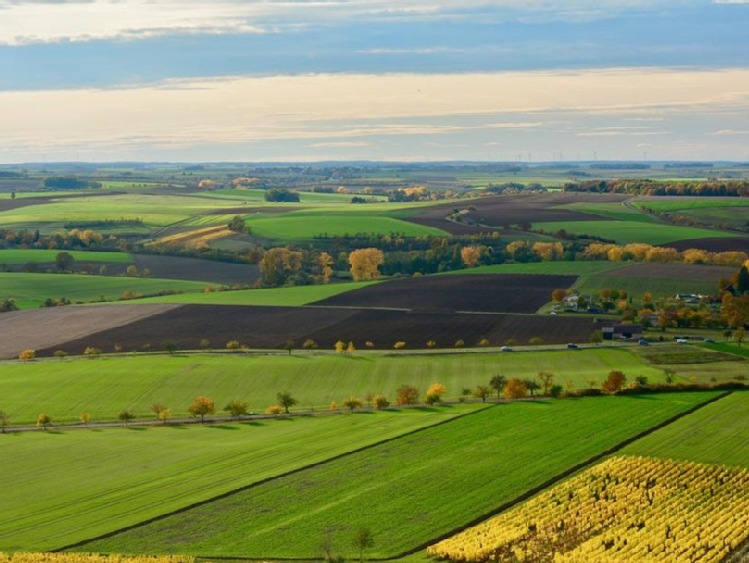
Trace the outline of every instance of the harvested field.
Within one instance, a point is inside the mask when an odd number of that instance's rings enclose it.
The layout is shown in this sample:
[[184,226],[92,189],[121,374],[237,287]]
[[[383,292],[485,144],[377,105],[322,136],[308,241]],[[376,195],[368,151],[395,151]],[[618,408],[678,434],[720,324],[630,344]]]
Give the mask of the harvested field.
[[711,252],[742,251],[749,253],[749,237],[733,237],[731,238],[709,238],[681,240],[662,245],[663,246],[674,248],[679,251],[691,249],[702,249]]
[[[468,203],[456,202],[430,207],[419,213],[403,219],[424,225],[440,228],[454,234],[467,234],[485,231],[492,231],[491,227],[517,224],[524,221],[529,223],[556,221],[608,220],[604,217],[566,209],[559,209],[557,206],[574,203],[608,203],[624,201],[628,196],[620,194],[545,193],[540,194],[519,194],[503,195],[472,200]],[[458,208],[463,209],[469,205],[476,207],[475,211],[471,211],[462,216],[473,222],[489,226],[482,228],[448,221],[444,218]]]
[[406,278],[370,286],[338,295],[319,301],[315,305],[358,307],[377,307],[398,308],[421,311],[447,312],[459,311],[503,313],[533,313],[550,300],[550,294],[556,288],[569,288],[577,280],[576,276],[510,274],[506,275],[459,275]]
[[165,339],[173,341],[182,349],[196,349],[203,338],[208,338],[214,348],[223,348],[227,341],[236,340],[253,348],[280,348],[289,340],[294,340],[298,346],[310,337],[323,349],[332,349],[337,340],[354,341],[356,348],[364,348],[367,341],[374,342],[377,349],[392,349],[396,341],[405,341],[409,349],[425,349],[427,340],[435,340],[440,347],[452,347],[456,341],[463,340],[466,346],[474,346],[484,337],[493,345],[504,344],[509,338],[525,345],[531,337],[540,337],[547,343],[562,343],[570,341],[587,341],[590,334],[596,327],[590,318],[500,314],[416,314],[403,311],[381,310],[365,310],[349,308],[214,306],[187,305],[94,334],[90,332],[64,343],[37,350],[39,356],[49,356],[60,347],[71,353],[80,353],[89,345],[111,352],[117,343],[125,351],[162,348]]
[[720,278],[728,278],[735,273],[736,268],[725,266],[681,264],[675,263],[666,264],[645,263],[636,264],[616,270],[615,275],[618,277],[660,279],[673,279],[691,281],[717,282]]
[[153,278],[187,280],[230,285],[252,285],[261,277],[258,265],[229,263],[192,258],[154,255],[133,255],[135,265],[141,270],[145,268],[149,269]]
[[24,349],[48,350],[49,356],[65,342],[74,339],[84,339],[88,335],[116,327],[120,327],[153,316],[157,316],[178,306],[166,304],[151,304],[147,305],[78,307],[72,306],[29,310],[3,313],[0,319],[0,358],[14,358]]

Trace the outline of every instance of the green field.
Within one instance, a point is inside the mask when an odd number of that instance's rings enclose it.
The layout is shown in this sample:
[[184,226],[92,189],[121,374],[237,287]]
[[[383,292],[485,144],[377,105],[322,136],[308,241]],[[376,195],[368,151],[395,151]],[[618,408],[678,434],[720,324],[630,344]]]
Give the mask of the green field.
[[597,296],[600,289],[613,289],[626,290],[629,296],[638,299],[647,291],[656,299],[668,297],[673,297],[678,293],[690,294],[694,293],[707,295],[715,293],[718,280],[712,281],[704,281],[674,278],[658,278],[617,276],[617,271],[582,277],[573,287],[582,293]]
[[639,440],[626,448],[622,453],[642,455],[703,463],[736,465],[749,468],[749,447],[746,440],[749,435],[749,391],[737,392],[686,417],[673,424]]
[[116,300],[122,297],[125,291],[146,294],[152,294],[164,291],[202,292],[208,284],[201,282],[161,279],[62,274],[8,273],[2,272],[0,276],[0,298],[13,298],[19,308],[37,308],[48,298],[56,299],[64,297],[74,303],[84,303],[108,300]]
[[2,464],[1,474],[5,483],[14,483],[3,494],[3,518],[0,524],[0,551],[54,549],[129,525],[313,463],[439,422],[477,408],[468,405],[425,412],[417,409],[402,412],[349,416],[341,415],[233,423],[216,426],[194,426],[76,430],[0,435],[0,457],[14,462]]
[[[25,264],[30,262],[41,263],[55,263],[55,258],[62,250],[32,249],[4,249],[0,251],[0,264],[11,265]],[[71,254],[77,262],[100,262],[107,263],[128,264],[133,262],[132,256],[128,253],[116,252],[81,251],[65,250],[64,252]]]
[[390,557],[415,548],[488,513],[517,496],[631,436],[714,396],[710,393],[662,395],[640,398],[611,397],[562,401],[518,403],[497,406],[409,436],[260,485],[231,496],[85,546],[86,550],[123,553],[190,553],[207,557],[224,556],[268,558],[285,557],[316,558],[326,530],[331,530],[335,550],[350,558],[356,554],[349,541],[358,527],[369,527],[376,542],[368,557]]
[[372,282],[340,283],[324,285],[298,286],[293,287],[212,292],[208,293],[187,293],[140,299],[131,303],[185,303],[223,305],[285,306],[302,306],[340,294],[362,288],[379,282]]
[[649,223],[656,222],[657,218],[627,206],[622,203],[600,203],[580,202],[578,203],[565,204],[555,207],[561,209],[567,209],[600,216],[615,220],[624,221],[635,221]]
[[576,261],[572,262],[561,261],[557,262],[543,262],[508,264],[491,265],[447,272],[443,275],[482,274],[521,274],[544,275],[567,275],[588,276],[628,267],[628,264],[603,261]]
[[600,384],[612,369],[620,369],[630,376],[645,375],[652,382],[663,381],[663,372],[626,349],[594,348],[574,351],[563,350],[543,352],[388,355],[357,353],[350,357],[327,353],[296,352],[292,355],[267,355],[219,354],[104,356],[98,359],[75,358],[63,361],[52,359],[25,364],[14,362],[3,365],[0,380],[0,406],[16,424],[33,424],[39,412],[46,412],[58,422],[76,422],[81,411],[89,411],[95,420],[113,420],[124,407],[141,417],[152,416],[148,409],[155,401],[167,405],[175,416],[183,416],[196,395],[209,395],[221,406],[235,399],[247,401],[253,411],[261,411],[276,401],[276,392],[288,390],[300,401],[300,408],[327,408],[331,401],[340,402],[353,395],[363,398],[369,393],[384,393],[392,400],[398,387],[404,384],[415,385],[423,394],[432,382],[439,381],[447,386],[449,399],[457,399],[463,389],[487,384],[492,375],[499,373],[511,377],[534,378],[541,369],[556,373],[555,383],[581,388],[588,387],[587,379],[593,378]]
[[716,197],[702,198],[681,197],[677,199],[668,199],[664,200],[652,199],[636,200],[632,202],[635,205],[643,206],[659,212],[666,212],[670,213],[687,211],[702,210],[710,208],[739,207],[749,207],[749,202],[745,199],[733,197],[729,198],[720,198]]
[[659,224],[645,224],[641,221],[627,220],[613,220],[611,221],[579,221],[557,222],[542,222],[532,224],[537,229],[543,229],[548,232],[554,232],[563,229],[572,234],[578,235],[583,234],[600,237],[622,244],[637,242],[655,245],[690,239],[732,237],[734,234],[712,230]]

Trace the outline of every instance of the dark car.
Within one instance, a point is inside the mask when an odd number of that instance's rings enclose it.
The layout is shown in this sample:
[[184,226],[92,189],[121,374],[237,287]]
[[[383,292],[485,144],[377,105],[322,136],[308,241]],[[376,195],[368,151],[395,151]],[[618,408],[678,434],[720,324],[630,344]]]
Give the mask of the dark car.
[[579,349],[579,347],[577,344],[573,343],[568,343],[566,346],[567,349]]

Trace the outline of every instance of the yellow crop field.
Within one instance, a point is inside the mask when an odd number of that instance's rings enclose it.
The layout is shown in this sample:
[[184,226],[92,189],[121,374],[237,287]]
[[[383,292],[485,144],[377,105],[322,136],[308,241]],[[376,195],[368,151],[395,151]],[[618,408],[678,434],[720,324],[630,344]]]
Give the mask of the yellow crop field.
[[739,468],[628,456],[611,458],[513,508],[509,511],[429,547],[428,554],[457,561],[524,561],[564,563],[619,563],[635,561],[644,563],[719,562],[749,537],[749,470]]
[[105,555],[86,553],[23,553],[21,552],[10,554],[0,552],[0,563],[193,563],[195,558],[188,556],[133,556]]

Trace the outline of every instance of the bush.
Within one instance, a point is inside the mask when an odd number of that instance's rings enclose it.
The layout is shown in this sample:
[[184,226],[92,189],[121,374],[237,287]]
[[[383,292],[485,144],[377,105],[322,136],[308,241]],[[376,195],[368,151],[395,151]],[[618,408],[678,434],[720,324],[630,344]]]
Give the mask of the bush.
[[265,411],[266,414],[273,415],[278,415],[282,413],[283,412],[283,408],[281,406],[277,405],[270,405]]
[[401,385],[396,392],[396,405],[407,405],[416,404],[418,400],[419,393],[417,388],[409,385]]

